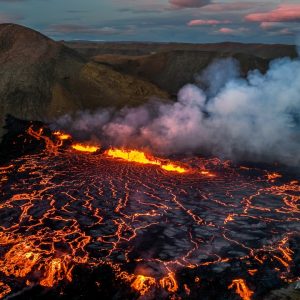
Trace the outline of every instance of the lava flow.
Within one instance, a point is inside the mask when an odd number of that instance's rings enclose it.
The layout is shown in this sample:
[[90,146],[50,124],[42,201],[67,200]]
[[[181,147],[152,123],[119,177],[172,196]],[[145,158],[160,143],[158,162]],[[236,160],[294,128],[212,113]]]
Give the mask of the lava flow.
[[289,168],[257,165],[237,165],[217,158],[187,157],[177,162],[170,162],[136,150],[112,149],[101,152],[98,145],[75,144],[68,134],[60,132],[50,133],[46,130],[31,125],[24,135],[24,144],[29,143],[29,151],[6,161],[0,166],[1,181],[0,222],[0,298],[21,299],[102,299],[181,299],[248,300],[263,299],[270,291],[299,280],[300,276],[300,197],[299,172]]
[[136,150],[113,149],[108,149],[110,150],[106,151],[106,155],[107,155],[114,158],[119,158],[125,160],[129,162],[133,162],[143,164],[157,165],[158,166],[165,170],[170,171],[181,173],[185,173],[188,170],[184,168],[173,163],[165,163],[155,158],[151,155],[148,154],[148,155],[144,152]]
[[94,153],[98,151],[99,149],[100,151],[100,146],[96,146],[86,145],[78,143],[77,144],[73,144],[72,147],[74,149],[78,151],[85,152]]

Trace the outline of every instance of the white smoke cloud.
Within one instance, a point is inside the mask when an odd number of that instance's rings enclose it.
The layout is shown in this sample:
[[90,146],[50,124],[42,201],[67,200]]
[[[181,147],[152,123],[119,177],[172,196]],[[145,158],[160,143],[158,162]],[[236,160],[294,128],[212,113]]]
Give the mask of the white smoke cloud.
[[225,158],[260,161],[277,161],[288,164],[300,165],[300,59],[292,60],[288,58],[272,61],[267,74],[262,74],[258,71],[251,71],[246,78],[238,77],[238,63],[232,59],[217,60],[197,77],[197,84],[188,84],[179,91],[177,102],[160,103],[153,101],[136,108],[125,108],[120,111],[102,110],[95,113],[81,113],[74,117],[64,117],[58,121],[59,126],[90,138],[91,134],[95,135],[107,145],[147,148],[158,154],[201,153],[208,153]]

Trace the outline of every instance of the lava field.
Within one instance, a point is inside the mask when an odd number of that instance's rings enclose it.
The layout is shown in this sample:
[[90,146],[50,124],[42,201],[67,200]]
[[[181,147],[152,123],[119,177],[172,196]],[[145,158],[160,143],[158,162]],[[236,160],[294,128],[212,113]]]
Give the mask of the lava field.
[[[148,154],[140,154],[149,161],[140,163],[130,157],[131,151],[122,149],[124,157],[113,155],[109,152],[117,149],[103,150],[96,146],[78,148],[67,134],[53,133],[36,123],[26,128],[26,133],[15,135],[9,141],[4,139],[5,155],[0,164],[0,298],[15,299],[118,299],[205,299],[219,300],[242,299],[263,299],[270,292],[300,279],[300,174],[294,169],[281,166],[243,163],[239,164],[214,158],[194,157],[178,157],[171,160],[154,158]],[[169,170],[170,164],[175,169]]]

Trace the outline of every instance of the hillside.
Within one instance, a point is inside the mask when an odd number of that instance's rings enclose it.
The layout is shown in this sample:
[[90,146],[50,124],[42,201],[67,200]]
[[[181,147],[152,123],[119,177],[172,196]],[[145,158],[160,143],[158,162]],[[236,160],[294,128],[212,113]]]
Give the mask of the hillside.
[[95,109],[101,107],[113,106],[120,107],[126,105],[137,105],[145,102],[152,96],[157,96],[161,98],[167,98],[167,94],[152,84],[128,75],[120,73],[107,66],[89,62],[75,51],[31,29],[13,24],[0,24],[0,124],[3,125],[5,115],[9,114],[22,119],[40,120],[47,121],[63,114],[85,109]]
[[66,42],[62,42],[69,47],[74,49],[86,57],[91,57],[105,54],[124,55],[135,56],[146,55],[164,52],[175,51],[192,51],[226,53],[237,54],[237,53],[253,55],[265,59],[272,59],[285,56],[296,57],[297,55],[296,47],[294,45],[272,44],[248,44],[229,42],[202,44],[180,43],[174,43],[128,42],[100,42],[78,41],[74,41]]
[[269,60],[243,53],[238,53],[216,52],[211,51],[173,50],[174,51],[161,52],[154,54],[139,56],[108,55],[100,55],[93,57],[93,61],[113,67],[117,71],[135,76],[151,82],[171,94],[175,96],[181,87],[188,83],[195,82],[195,76],[199,73],[215,60],[225,58],[232,57],[239,61],[241,68],[242,77],[247,74],[249,70],[258,69],[263,72],[267,71]]

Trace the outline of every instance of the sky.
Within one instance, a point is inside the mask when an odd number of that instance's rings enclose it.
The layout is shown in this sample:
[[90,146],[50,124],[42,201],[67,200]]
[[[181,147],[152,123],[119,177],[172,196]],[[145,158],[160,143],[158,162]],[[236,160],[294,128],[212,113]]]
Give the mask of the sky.
[[126,41],[182,42],[197,43],[206,43],[228,41],[232,41],[248,43],[258,42],[263,43],[274,43],[295,44],[300,35],[300,0],[248,0],[243,1],[229,0],[112,0],[0,0],[0,23],[17,23],[37,30],[57,40]]

